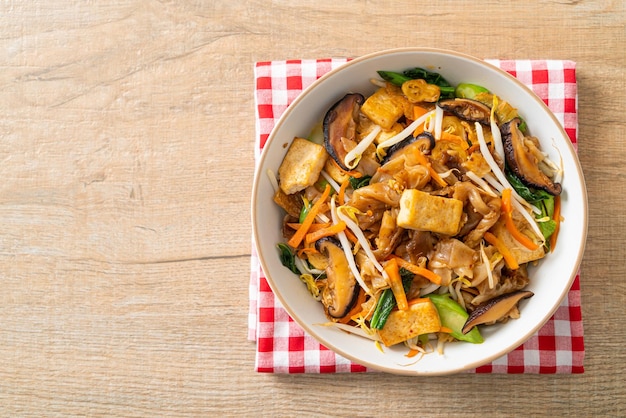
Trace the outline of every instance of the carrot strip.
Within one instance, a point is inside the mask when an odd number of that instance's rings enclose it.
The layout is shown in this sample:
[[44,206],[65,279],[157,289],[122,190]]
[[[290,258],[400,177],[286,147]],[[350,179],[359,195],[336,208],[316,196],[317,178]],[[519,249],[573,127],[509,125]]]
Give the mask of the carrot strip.
[[320,197],[309,211],[309,212],[302,223],[300,227],[287,243],[293,248],[297,248],[305,237],[309,229],[313,223],[322,205],[323,205],[330,194],[331,186],[327,184],[323,193],[321,197]]
[[408,304],[406,294],[403,286],[401,277],[399,273],[399,268],[395,258],[391,258],[385,263],[384,270],[388,274],[391,289],[396,300],[397,304],[399,310],[408,310]]
[[297,251],[297,254],[299,258],[304,258],[304,255],[307,254],[314,253],[318,253],[317,249],[313,247],[303,247]]
[[341,221],[336,224],[329,226],[325,228],[322,228],[316,231],[307,233],[305,237],[305,246],[309,246],[312,243],[322,238],[334,235],[346,229],[346,222]]
[[353,317],[355,317],[362,312],[362,305],[365,301],[367,295],[363,289],[361,288],[357,297],[357,300],[353,308],[342,318],[337,321],[340,323],[346,324],[353,320]]
[[470,154],[471,154],[476,151],[480,149],[480,144],[478,143],[474,143],[468,148],[467,153]]
[[[309,233],[314,232],[327,227],[331,226],[331,224],[329,223],[313,223],[309,228]],[[287,226],[295,230],[297,230],[303,225],[300,223],[286,223]]]
[[344,233],[345,233],[349,241],[350,241],[355,244],[358,242],[358,239],[351,230],[347,229],[345,229]]
[[421,352],[419,350],[411,349],[410,349],[408,353],[405,355],[407,358],[411,358],[415,356]]
[[515,225],[513,221],[512,214],[513,209],[512,207],[511,196],[512,190],[509,188],[505,188],[502,192],[502,208],[504,213],[505,219],[505,224],[506,228],[516,241],[517,241],[521,244],[530,250],[535,250],[539,248],[539,245],[534,242],[529,238],[518,230]]
[[485,240],[489,243],[495,246],[496,248],[502,255],[509,269],[514,270],[518,269],[519,265],[507,246],[498,238],[490,232],[486,232],[484,235]]
[[419,149],[415,154],[419,163],[420,164],[428,168],[430,174],[433,179],[442,187],[449,186],[432,167],[431,163],[423,153]]
[[417,297],[419,298],[414,298],[408,301],[408,306],[411,306],[422,303],[433,302],[428,298],[421,298]]
[[555,197],[554,206],[554,210],[553,219],[556,223],[556,227],[554,232],[550,237],[550,247],[552,253],[556,245],[558,233],[559,233],[561,217],[561,199],[560,195]]
[[[413,120],[416,120],[428,112],[428,110],[420,106],[414,106],[413,109]],[[414,131],[412,136],[416,137],[421,133],[424,131],[424,123],[421,123]]]
[[448,333],[449,334],[453,332],[453,330],[447,327],[443,326],[442,325],[439,331],[440,332],[444,333]]
[[339,205],[344,205],[345,201],[345,192],[350,183],[349,178],[346,178],[342,183],[337,197]]
[[430,281],[435,284],[440,285],[442,280],[439,275],[425,268],[416,265],[405,260],[398,256],[392,255],[392,258],[396,259],[396,261],[400,267],[402,267],[410,271],[415,274],[422,276]]

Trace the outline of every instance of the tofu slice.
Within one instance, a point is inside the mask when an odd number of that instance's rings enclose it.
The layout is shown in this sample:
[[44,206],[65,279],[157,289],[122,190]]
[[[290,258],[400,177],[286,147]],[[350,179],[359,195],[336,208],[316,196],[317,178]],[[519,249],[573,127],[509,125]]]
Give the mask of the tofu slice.
[[387,346],[391,346],[402,342],[419,335],[436,332],[440,331],[441,327],[440,317],[436,308],[430,299],[425,299],[424,301],[410,305],[409,309],[392,311],[387,320],[383,328],[379,331],[379,335],[383,343]]
[[401,95],[397,96],[390,94],[386,88],[381,87],[365,101],[361,108],[361,112],[367,116],[372,121],[386,130],[388,130],[397,122],[400,117],[404,115],[404,105]]
[[327,152],[323,146],[315,143],[303,138],[296,137],[291,144],[278,170],[280,188],[288,195],[302,190],[309,186],[313,185],[318,179],[328,156]]
[[450,236],[454,235],[459,231],[463,212],[463,202],[457,199],[434,196],[424,192],[414,189],[405,189],[400,200],[400,210],[397,219],[398,226],[402,228],[424,231],[429,231]]

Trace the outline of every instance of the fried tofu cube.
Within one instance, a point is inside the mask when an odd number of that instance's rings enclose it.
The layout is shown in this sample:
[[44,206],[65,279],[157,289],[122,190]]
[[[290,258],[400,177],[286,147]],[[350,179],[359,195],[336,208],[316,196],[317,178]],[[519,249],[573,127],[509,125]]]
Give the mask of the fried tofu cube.
[[296,193],[289,195],[285,194],[280,187],[275,193],[273,199],[276,204],[285,210],[286,213],[293,217],[298,218],[300,214],[303,205],[303,201],[301,195]]
[[388,130],[397,122],[400,117],[404,115],[404,101],[401,95],[394,95],[389,93],[388,89],[381,87],[376,92],[366,99],[361,108],[361,112],[367,116],[372,121],[386,130]]
[[327,152],[323,146],[303,138],[296,137],[291,144],[278,170],[279,181],[280,187],[286,195],[292,194],[302,190],[309,186],[313,185],[318,179],[328,156]]
[[421,335],[440,331],[441,327],[440,317],[436,308],[430,299],[425,299],[422,302],[411,304],[407,310],[400,310],[392,311],[387,320],[383,328],[379,331],[379,335],[383,343],[388,347],[402,342],[414,337]]
[[429,231],[450,236],[454,235],[459,231],[463,212],[463,202],[457,199],[431,195],[427,193],[414,189],[405,189],[400,200],[400,210],[397,219],[398,226],[403,228],[424,231]]
[[501,217],[491,229],[490,231],[499,239],[500,239],[509,250],[519,265],[543,258],[545,255],[545,248],[542,244],[535,250],[531,250],[516,241],[506,228],[504,219]]

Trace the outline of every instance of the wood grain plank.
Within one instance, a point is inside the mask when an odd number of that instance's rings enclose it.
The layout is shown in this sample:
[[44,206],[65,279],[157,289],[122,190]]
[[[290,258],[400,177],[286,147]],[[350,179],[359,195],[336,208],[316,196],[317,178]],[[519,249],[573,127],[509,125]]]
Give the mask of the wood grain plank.
[[[116,0],[106,3],[59,0],[51,2],[0,2],[0,282],[0,415],[7,416],[369,416],[403,416],[416,413],[435,416],[624,416],[626,397],[622,380],[626,331],[620,326],[624,303],[625,207],[623,133],[626,129],[621,107],[626,101],[626,9],[623,1],[542,0],[537,2],[461,1],[419,2],[327,1],[296,3],[284,0],[147,2]],[[254,343],[246,341],[250,244],[250,196],[253,173],[254,126],[253,69],[254,61],[296,58],[352,57],[383,49],[405,46],[443,47],[487,58],[547,58],[576,60],[579,85],[579,153],[589,192],[589,234],[581,276],[586,348],[586,373],[578,376],[466,375],[435,378],[408,378],[382,374],[277,376],[254,373]]]

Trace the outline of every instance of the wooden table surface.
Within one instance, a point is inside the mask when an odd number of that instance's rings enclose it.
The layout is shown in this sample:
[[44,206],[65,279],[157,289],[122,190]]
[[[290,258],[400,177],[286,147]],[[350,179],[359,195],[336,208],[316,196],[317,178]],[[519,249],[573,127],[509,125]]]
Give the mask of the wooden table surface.
[[[92,2],[63,0],[40,2],[1,1],[0,8],[0,416],[296,416],[313,414],[327,416],[523,416],[626,416],[625,356],[626,252],[625,190],[626,10],[622,0],[460,1],[240,1],[128,1]],[[350,57],[401,46],[443,47],[487,58],[547,58],[576,60],[579,85],[579,153],[588,186],[590,219],[581,279],[586,350],[584,375],[469,375],[415,378],[379,374],[339,375],[271,375],[254,373],[254,343],[247,341],[248,291],[251,246],[250,199],[254,165],[253,62],[293,58]]]

